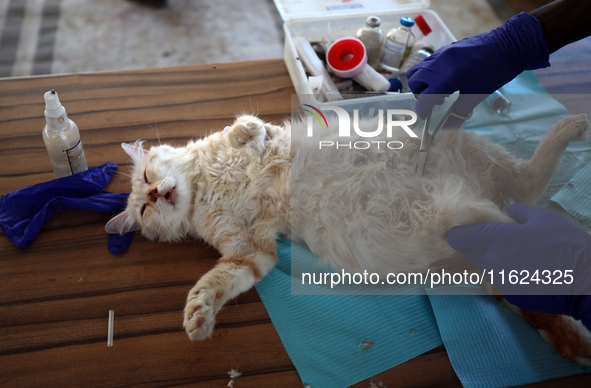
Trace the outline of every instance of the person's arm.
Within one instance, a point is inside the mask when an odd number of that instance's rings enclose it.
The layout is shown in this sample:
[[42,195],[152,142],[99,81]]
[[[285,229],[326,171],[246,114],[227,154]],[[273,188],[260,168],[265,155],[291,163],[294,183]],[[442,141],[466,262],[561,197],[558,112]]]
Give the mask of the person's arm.
[[490,94],[514,78],[524,70],[531,70],[550,66],[549,53],[591,33],[591,0],[559,0],[529,13],[521,13],[514,16],[501,26],[489,32],[473,36],[440,48],[432,55],[409,70],[408,74],[408,86],[417,97],[416,112],[422,119],[436,105],[441,104],[445,97],[460,90],[460,96],[454,109],[461,116],[467,116],[477,104]]
[[591,35],[591,1],[587,0],[557,0],[528,13],[540,21],[550,53],[554,52],[566,45],[574,42]]
[[408,85],[417,98],[416,111],[419,117],[424,118],[434,105],[441,104],[446,96],[458,91],[460,95],[454,108],[455,112],[461,116],[467,116],[477,104],[497,89],[513,79],[524,70],[530,70],[549,66],[549,51],[542,26],[539,20],[525,12],[514,16],[501,26],[489,32],[470,37],[441,48],[433,54],[410,69],[408,73]]

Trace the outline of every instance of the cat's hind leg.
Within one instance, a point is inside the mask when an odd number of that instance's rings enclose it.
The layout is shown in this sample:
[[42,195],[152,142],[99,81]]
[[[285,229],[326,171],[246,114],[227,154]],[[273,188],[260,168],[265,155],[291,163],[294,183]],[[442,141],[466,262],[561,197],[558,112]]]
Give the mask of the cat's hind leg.
[[215,267],[204,275],[189,292],[184,312],[184,321],[183,326],[191,340],[202,340],[211,336],[215,322],[216,315],[227,301],[248,290],[270,271],[277,261],[274,249],[267,252],[256,252],[248,255],[238,256],[223,256]]
[[504,158],[506,163],[497,164],[495,171],[497,184],[501,191],[517,202],[527,204],[533,204],[542,194],[553,175],[559,167],[562,155],[569,143],[573,141],[583,141],[590,138],[591,132],[591,127],[586,114],[568,116],[556,123],[542,139],[530,160],[525,162],[521,160]]

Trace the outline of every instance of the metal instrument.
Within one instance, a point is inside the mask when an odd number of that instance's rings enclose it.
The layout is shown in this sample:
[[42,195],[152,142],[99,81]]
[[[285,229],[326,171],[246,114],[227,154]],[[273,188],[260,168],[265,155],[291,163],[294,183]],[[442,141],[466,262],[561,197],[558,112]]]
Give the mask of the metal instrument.
[[[450,107],[445,114],[442,119],[432,133],[429,130],[430,123],[431,119],[432,111],[429,112],[426,117],[424,123],[421,140],[419,147],[414,153],[410,160],[409,165],[414,167],[415,175],[422,175],[425,167],[431,145],[437,134],[446,124],[450,116],[452,116],[458,119],[451,127],[447,127],[446,130],[457,130],[465,120],[467,120],[472,116],[472,112],[466,116],[461,116],[453,111],[457,101],[457,99]],[[416,102],[417,98],[414,94],[413,98]]]

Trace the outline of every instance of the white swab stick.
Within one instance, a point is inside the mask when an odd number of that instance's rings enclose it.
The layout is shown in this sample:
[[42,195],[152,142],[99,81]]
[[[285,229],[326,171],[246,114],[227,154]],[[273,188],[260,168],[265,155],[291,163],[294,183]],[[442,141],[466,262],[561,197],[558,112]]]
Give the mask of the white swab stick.
[[107,346],[112,348],[113,344],[113,334],[114,314],[114,310],[109,310],[108,332]]

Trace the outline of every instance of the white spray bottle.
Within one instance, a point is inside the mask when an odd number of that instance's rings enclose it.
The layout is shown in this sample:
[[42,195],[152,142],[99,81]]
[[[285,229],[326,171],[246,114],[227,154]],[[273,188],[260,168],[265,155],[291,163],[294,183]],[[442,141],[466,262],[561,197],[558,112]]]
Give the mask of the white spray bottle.
[[46,107],[45,112],[46,124],[43,130],[43,137],[52,165],[55,176],[57,178],[75,174],[87,170],[87,164],[77,125],[71,120],[67,116],[66,110],[59,101],[58,94],[53,90],[45,92],[44,96]]

